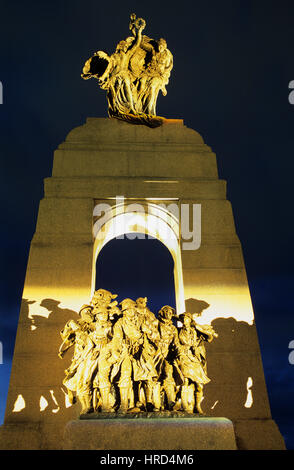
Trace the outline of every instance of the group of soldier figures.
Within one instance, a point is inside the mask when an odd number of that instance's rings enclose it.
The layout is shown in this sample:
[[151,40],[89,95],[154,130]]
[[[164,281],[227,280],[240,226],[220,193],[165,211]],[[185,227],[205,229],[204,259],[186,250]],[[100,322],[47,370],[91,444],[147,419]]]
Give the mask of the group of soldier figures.
[[[72,404],[78,398],[82,407],[81,414],[96,412],[112,412],[116,411],[120,413],[145,411],[182,410],[189,413],[202,413],[201,404],[203,396],[203,386],[211,380],[207,376],[204,341],[210,342],[217,335],[210,325],[199,325],[194,322],[192,314],[186,312],[176,317],[174,308],[167,306],[161,307],[157,317],[147,308],[147,298],[125,299],[119,304],[114,300],[117,296],[104,289],[98,289],[94,294],[89,304],[82,306],[77,320],[69,320],[61,332],[62,342],[58,353],[61,358],[70,347],[75,347],[71,364],[65,372],[64,385],[67,389],[69,399]],[[182,327],[176,327],[173,322],[174,317],[181,322]]]

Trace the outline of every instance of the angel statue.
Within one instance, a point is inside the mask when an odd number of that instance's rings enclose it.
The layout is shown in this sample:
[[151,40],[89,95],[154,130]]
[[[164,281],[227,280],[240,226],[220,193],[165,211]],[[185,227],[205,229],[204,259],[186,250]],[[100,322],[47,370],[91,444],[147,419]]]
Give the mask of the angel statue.
[[154,128],[163,124],[164,118],[156,116],[156,102],[160,90],[164,96],[167,94],[166,87],[169,81],[170,73],[173,67],[173,57],[167,46],[165,39],[154,40],[142,34],[146,24],[144,18],[138,18],[132,12],[129,27],[132,35],[121,41],[117,44],[115,52],[109,56],[105,51],[98,51],[86,61],[81,75],[82,79],[96,78],[101,88],[107,90],[108,112],[109,116],[136,124],[144,124]]

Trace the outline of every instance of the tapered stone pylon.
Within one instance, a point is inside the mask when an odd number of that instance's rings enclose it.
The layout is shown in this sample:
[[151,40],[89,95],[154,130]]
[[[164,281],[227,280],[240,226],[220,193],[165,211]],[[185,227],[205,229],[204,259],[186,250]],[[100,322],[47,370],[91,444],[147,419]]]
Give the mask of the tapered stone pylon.
[[[72,130],[54,154],[52,177],[45,179],[45,194],[40,204],[36,230],[31,244],[18,327],[4,424],[1,428],[0,441],[2,448],[23,449],[59,449],[64,447],[63,436],[67,423],[78,418],[79,404],[69,404],[62,385],[64,370],[70,363],[70,354],[61,361],[57,354],[60,343],[60,332],[66,321],[73,317],[83,304],[87,303],[95,287],[95,272],[96,260],[104,244],[116,235],[129,231],[145,232],[157,238],[168,247],[174,260],[174,272],[177,313],[188,311],[197,315],[197,323],[212,323],[219,337],[207,346],[208,376],[212,381],[204,387],[204,398],[201,405],[206,416],[227,418],[233,423],[237,446],[241,449],[283,449],[284,442],[271,415],[253,312],[240,242],[236,233],[231,205],[226,198],[226,183],[218,178],[216,157],[197,132],[186,127],[181,120],[166,120],[162,126],[154,129],[113,119],[89,118],[85,124]],[[193,207],[197,209],[194,249],[192,237],[183,239],[183,217],[189,213],[189,220],[192,224]],[[127,220],[125,206],[137,202],[144,209],[137,219]],[[111,208],[106,215],[103,224],[99,224],[99,214],[92,211],[99,204],[109,204]],[[179,218],[167,208],[170,204],[179,208]],[[118,216],[125,224],[114,224]],[[183,441],[179,443],[181,449],[188,448]],[[169,235],[165,239],[164,228]],[[159,448],[168,448],[159,444]]]

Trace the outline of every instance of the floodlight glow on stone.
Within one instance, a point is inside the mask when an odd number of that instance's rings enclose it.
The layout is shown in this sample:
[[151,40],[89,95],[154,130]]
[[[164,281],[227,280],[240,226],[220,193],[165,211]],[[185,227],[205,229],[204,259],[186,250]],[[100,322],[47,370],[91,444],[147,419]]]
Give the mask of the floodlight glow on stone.
[[57,413],[60,409],[60,408],[56,399],[54,395],[54,391],[52,390],[50,390],[50,392],[52,399],[56,405],[57,407],[57,408],[52,410],[52,413]]
[[20,394],[19,394],[14,404],[13,413],[16,413],[22,411],[26,406],[25,401],[22,395]]
[[253,384],[253,382],[252,377],[248,377],[247,384],[246,383],[247,393],[247,397],[246,401],[244,405],[245,408],[251,408],[253,404],[253,397],[251,388]]
[[39,401],[40,408],[40,412],[43,412],[48,406],[48,402],[44,396],[42,395],[40,398],[40,403]]

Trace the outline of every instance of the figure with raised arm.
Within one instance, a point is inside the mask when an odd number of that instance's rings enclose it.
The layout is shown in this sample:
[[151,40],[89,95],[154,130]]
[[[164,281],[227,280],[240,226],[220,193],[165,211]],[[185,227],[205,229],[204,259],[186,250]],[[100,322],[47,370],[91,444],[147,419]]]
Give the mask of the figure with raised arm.
[[142,34],[147,22],[142,18],[137,18],[133,12],[130,18],[129,28],[132,35],[119,42],[114,53],[110,55],[103,51],[97,51],[91,58],[87,60],[83,68],[82,78],[86,80],[93,77],[97,79],[101,88],[107,90],[108,112],[109,116],[136,124],[143,124],[153,127],[161,126],[165,118],[156,116],[156,103],[159,91],[165,96],[167,92],[165,87],[168,83],[171,70],[173,66],[173,56],[167,48],[166,41],[162,38],[157,41]]
[[179,332],[180,353],[178,360],[179,366],[184,378],[184,383],[181,388],[181,398],[183,410],[191,414],[195,411],[200,414],[204,414],[201,405],[203,397],[203,386],[211,381],[207,375],[206,359],[204,352],[205,349],[203,343],[204,341],[211,342],[217,335],[210,325],[198,325],[194,322],[192,314],[187,312],[180,315],[179,318],[183,325]]

